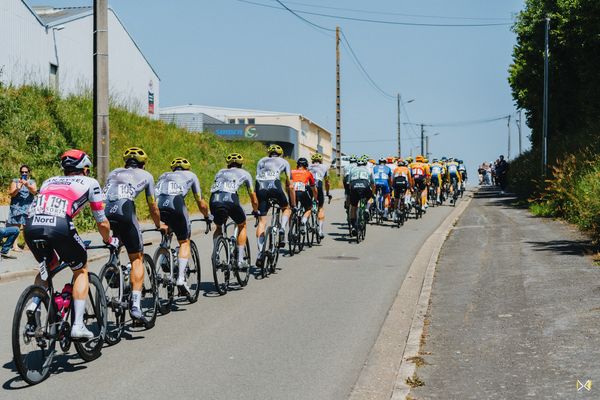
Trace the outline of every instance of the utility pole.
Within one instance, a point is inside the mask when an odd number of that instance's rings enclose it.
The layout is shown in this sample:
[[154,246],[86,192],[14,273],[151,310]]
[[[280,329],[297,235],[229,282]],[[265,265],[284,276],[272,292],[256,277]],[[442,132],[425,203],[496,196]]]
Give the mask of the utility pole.
[[544,70],[544,82],[543,105],[543,127],[542,150],[542,177],[545,178],[547,173],[547,148],[548,126],[548,85],[549,63],[549,39],[550,19],[547,15],[546,19],[545,32]]
[[397,131],[398,151],[398,157],[401,158],[401,97],[399,93],[397,95]]
[[94,0],[94,14],[93,35],[94,39],[93,52],[93,60],[94,64],[93,75],[93,160],[96,171],[97,177],[101,184],[105,184],[109,171],[109,99],[108,68],[108,0]]
[[424,128],[424,124],[420,124],[421,128],[421,155],[425,155],[425,143]]
[[340,29],[338,25],[336,28],[336,156],[338,177],[342,175],[341,166],[341,111],[340,107],[341,103],[340,94]]
[[425,152],[424,157],[428,159],[430,154],[429,149],[429,140],[430,136],[425,136]]
[[511,158],[511,131],[510,127],[511,121],[511,115],[509,115],[507,119],[508,135],[508,145],[507,160],[510,160]]
[[518,141],[519,155],[523,154],[522,153],[522,127],[521,125],[522,113],[521,109],[519,109],[518,114],[517,129],[518,127]]

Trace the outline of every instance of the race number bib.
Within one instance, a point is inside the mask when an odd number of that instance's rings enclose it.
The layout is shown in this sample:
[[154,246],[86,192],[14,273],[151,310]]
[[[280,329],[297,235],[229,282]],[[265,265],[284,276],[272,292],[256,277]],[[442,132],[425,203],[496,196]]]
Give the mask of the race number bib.
[[133,200],[135,196],[135,193],[133,187],[132,187],[128,184],[119,184],[117,187],[117,195],[118,199],[126,199]]
[[422,168],[416,167],[418,168],[413,168],[412,171],[413,176],[420,176],[424,175],[424,172]]
[[183,193],[183,191],[180,185],[173,181],[169,181],[167,187],[167,194],[170,195],[179,195]]
[[306,189],[306,185],[302,182],[294,182],[294,190],[297,191],[305,191]]
[[276,171],[268,170],[264,170],[258,175],[257,176],[257,180],[264,180],[262,181],[271,180],[275,180],[279,178],[279,173]]
[[36,198],[36,201],[34,209],[36,214],[43,214],[55,216],[60,217],[65,217],[67,214],[68,206],[68,202],[67,200],[54,195],[41,195]]
[[237,186],[235,181],[216,181],[218,182],[214,182],[211,188],[211,192],[217,192],[221,191],[231,193],[236,193],[237,191]]

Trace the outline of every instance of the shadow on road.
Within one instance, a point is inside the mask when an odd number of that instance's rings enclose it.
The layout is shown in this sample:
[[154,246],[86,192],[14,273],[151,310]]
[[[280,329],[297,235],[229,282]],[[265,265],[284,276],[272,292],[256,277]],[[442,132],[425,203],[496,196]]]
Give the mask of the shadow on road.
[[525,243],[533,245],[536,251],[545,251],[557,253],[563,255],[570,255],[583,256],[590,255],[595,253],[595,248],[591,240],[555,240],[547,242],[531,241]]
[[[73,372],[88,368],[83,364],[87,363],[81,359],[75,351],[73,354],[62,354],[54,356],[52,363],[52,369],[48,379],[52,379],[52,375],[57,375],[66,372]],[[22,380],[18,374],[13,360],[3,365],[3,368],[10,370],[15,373],[16,376],[6,381],[2,386],[3,389],[8,390],[21,390],[30,386]],[[77,362],[72,362],[72,360],[77,360]]]

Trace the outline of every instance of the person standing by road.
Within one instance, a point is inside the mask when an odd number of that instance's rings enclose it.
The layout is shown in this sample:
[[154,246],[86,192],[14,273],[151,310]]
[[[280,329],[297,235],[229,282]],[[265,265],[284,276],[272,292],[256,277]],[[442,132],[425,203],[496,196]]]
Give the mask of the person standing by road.
[[[19,177],[12,180],[9,190],[9,194],[11,198],[10,209],[6,227],[16,227],[18,231],[25,224],[29,208],[32,203],[37,192],[37,188],[35,180],[31,178],[31,170],[28,165],[24,164],[20,166]],[[12,250],[18,252],[22,251],[17,247],[17,241],[13,239]],[[2,254],[5,254],[4,249]]]
[[505,159],[503,155],[500,155],[495,168],[496,180],[501,189],[501,194],[504,194],[506,190],[507,176],[509,165]]

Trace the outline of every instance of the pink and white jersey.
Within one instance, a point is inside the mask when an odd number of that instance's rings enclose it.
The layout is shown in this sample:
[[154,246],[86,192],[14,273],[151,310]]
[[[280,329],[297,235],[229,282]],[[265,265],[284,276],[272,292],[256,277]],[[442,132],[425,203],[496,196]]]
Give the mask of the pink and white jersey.
[[101,222],[105,220],[103,197],[98,181],[96,179],[82,175],[72,175],[70,176],[59,176],[50,178],[43,182],[39,192],[31,206],[29,213],[30,217],[37,215],[48,215],[65,218],[74,218],[88,201],[94,216],[97,222]]

